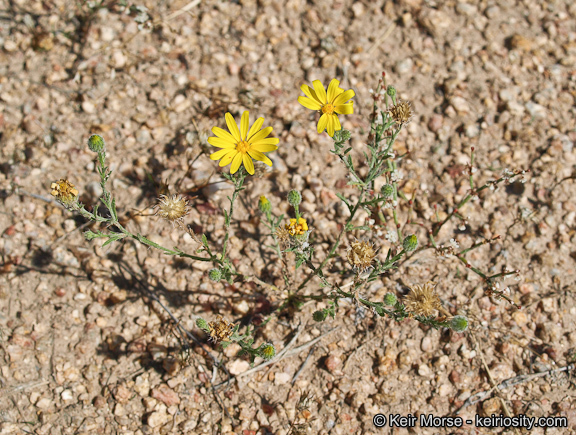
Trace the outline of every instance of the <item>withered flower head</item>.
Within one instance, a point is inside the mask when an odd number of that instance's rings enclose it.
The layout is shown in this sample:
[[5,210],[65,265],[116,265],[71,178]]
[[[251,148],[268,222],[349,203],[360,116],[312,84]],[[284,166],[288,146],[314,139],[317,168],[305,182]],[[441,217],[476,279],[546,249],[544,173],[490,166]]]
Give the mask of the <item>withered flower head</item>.
[[174,225],[175,224],[181,225],[184,218],[190,210],[188,206],[188,201],[181,196],[175,194],[170,196],[164,195],[160,195],[159,202],[156,206],[156,210],[155,214],[168,221]]
[[212,341],[217,342],[227,341],[232,336],[234,329],[235,325],[223,319],[219,314],[216,321],[212,321],[208,323],[208,332]]
[[60,179],[60,180],[51,184],[51,195],[59,202],[65,207],[69,209],[76,209],[78,206],[77,198],[79,193],[72,183],[65,179]]
[[405,125],[409,123],[413,117],[414,113],[411,107],[411,103],[406,101],[398,100],[397,104],[391,107],[388,112],[397,124]]
[[375,257],[376,253],[373,247],[373,245],[367,242],[355,240],[349,247],[347,253],[347,259],[350,264],[360,273],[364,271],[370,267]]
[[435,283],[431,282],[428,282],[423,285],[413,285],[410,292],[405,299],[404,304],[408,312],[418,316],[428,317],[432,315],[434,311],[441,308],[440,300],[435,291]]
[[289,245],[290,243],[290,234],[288,230],[284,227],[279,226],[275,232],[275,236],[281,246],[285,247]]

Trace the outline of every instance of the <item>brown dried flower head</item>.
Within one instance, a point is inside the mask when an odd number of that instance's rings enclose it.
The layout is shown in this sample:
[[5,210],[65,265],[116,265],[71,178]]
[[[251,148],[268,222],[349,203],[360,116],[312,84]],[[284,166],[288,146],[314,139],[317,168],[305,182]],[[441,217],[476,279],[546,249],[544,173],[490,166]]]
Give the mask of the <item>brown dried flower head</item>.
[[434,311],[441,309],[441,305],[440,300],[435,291],[436,284],[432,282],[428,282],[423,285],[415,285],[411,287],[411,291],[406,297],[404,303],[407,311],[415,315],[427,317],[432,315]]
[[233,333],[235,325],[223,319],[219,314],[216,321],[212,321],[208,323],[209,334],[212,341],[217,342],[227,341]]
[[165,195],[160,195],[159,202],[156,206],[156,210],[155,214],[175,225],[176,224],[181,225],[184,218],[189,212],[188,201],[179,195],[173,195],[169,196]]
[[396,123],[403,125],[407,124],[413,119],[414,113],[411,107],[411,103],[407,101],[398,100],[397,104],[396,104],[389,109],[389,113]]
[[275,234],[276,238],[281,246],[285,247],[290,245],[290,234],[289,230],[284,227],[279,226],[276,231]]
[[373,247],[373,245],[367,242],[355,240],[349,247],[347,253],[347,259],[350,264],[360,273],[371,267],[373,261],[375,257],[376,253]]
[[51,195],[54,196],[57,201],[67,208],[72,209],[78,206],[77,200],[79,192],[75,189],[74,185],[65,179],[60,179],[60,180],[51,184]]

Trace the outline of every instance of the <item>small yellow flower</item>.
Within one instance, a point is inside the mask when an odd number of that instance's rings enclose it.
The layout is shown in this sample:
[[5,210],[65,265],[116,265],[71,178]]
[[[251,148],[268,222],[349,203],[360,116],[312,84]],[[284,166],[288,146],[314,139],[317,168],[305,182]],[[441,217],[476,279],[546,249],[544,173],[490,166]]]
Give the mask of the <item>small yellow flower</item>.
[[322,133],[326,129],[329,136],[333,137],[335,131],[341,130],[341,125],[339,120],[337,114],[341,114],[345,115],[353,113],[353,102],[348,102],[356,93],[352,90],[345,91],[339,87],[339,81],[334,79],[330,82],[327,93],[319,79],[313,82],[313,88],[305,84],[301,86],[301,90],[305,93],[307,97],[302,96],[298,97],[298,102],[305,107],[309,109],[322,112],[322,114],[318,122],[317,129],[318,133]]
[[298,223],[296,219],[290,219],[290,223],[285,225],[285,228],[291,236],[303,235],[308,229],[307,221],[303,218],[302,217],[298,219]]
[[441,305],[440,300],[434,289],[436,284],[428,282],[423,285],[415,285],[411,287],[411,291],[406,297],[404,303],[407,311],[415,315],[427,317],[432,315],[434,311],[441,309]]
[[73,209],[78,206],[77,202],[77,198],[79,193],[72,183],[65,179],[60,179],[60,180],[51,184],[51,195],[66,208]]
[[272,162],[264,153],[276,150],[278,147],[279,139],[267,136],[272,133],[273,127],[268,127],[261,129],[265,118],[258,118],[249,130],[249,112],[245,111],[242,115],[239,129],[234,119],[230,113],[226,113],[225,118],[229,132],[217,127],[213,127],[212,131],[217,137],[209,137],[207,140],[209,144],[222,149],[210,155],[211,160],[220,160],[219,166],[223,167],[231,163],[230,173],[233,174],[237,172],[242,163],[249,174],[254,175],[255,171],[252,159],[258,160],[272,167]]

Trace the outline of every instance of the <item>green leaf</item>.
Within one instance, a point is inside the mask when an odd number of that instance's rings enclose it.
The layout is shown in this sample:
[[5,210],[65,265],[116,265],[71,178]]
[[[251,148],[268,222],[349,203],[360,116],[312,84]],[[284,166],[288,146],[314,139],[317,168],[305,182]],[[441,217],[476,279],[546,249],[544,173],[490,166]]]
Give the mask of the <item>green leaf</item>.
[[336,196],[342,200],[346,205],[348,207],[349,211],[352,211],[352,207],[351,206],[347,200],[342,194],[338,193],[336,193]]
[[295,268],[297,269],[306,261],[305,257],[300,257],[299,259],[298,257]]

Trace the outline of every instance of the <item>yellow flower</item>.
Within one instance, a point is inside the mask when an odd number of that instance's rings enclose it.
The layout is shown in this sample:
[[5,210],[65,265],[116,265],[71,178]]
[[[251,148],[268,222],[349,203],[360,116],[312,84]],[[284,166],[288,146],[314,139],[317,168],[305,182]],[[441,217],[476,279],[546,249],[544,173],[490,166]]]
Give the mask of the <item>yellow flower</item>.
[[225,116],[226,123],[230,133],[218,127],[213,127],[212,131],[217,137],[209,137],[207,141],[211,145],[222,149],[210,155],[211,160],[220,160],[219,166],[223,167],[231,163],[230,173],[233,174],[237,172],[242,163],[249,174],[254,175],[254,165],[252,159],[260,161],[272,167],[272,162],[264,153],[276,150],[279,139],[271,137],[267,138],[274,128],[268,127],[261,130],[264,120],[262,117],[257,119],[249,130],[249,112],[245,111],[241,117],[240,130],[231,114],[227,112]]
[[51,184],[51,195],[55,197],[55,199],[65,207],[69,209],[74,210],[79,207],[78,200],[78,196],[79,192],[72,183],[65,179],[60,179],[60,180]]
[[328,134],[333,138],[334,132],[342,128],[339,120],[337,114],[341,114],[345,115],[353,113],[353,102],[346,102],[356,95],[353,90],[345,90],[339,87],[339,80],[333,79],[329,84],[327,92],[319,80],[313,81],[313,89],[305,84],[301,86],[301,90],[305,93],[307,97],[302,96],[298,97],[298,102],[305,107],[309,109],[323,112],[318,122],[317,129],[318,133],[322,132],[326,129]]
[[290,219],[290,223],[285,225],[285,228],[291,236],[303,235],[309,229],[307,223],[305,219],[301,217],[298,221],[298,223],[296,219]]

